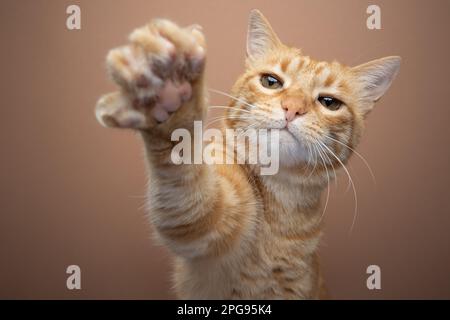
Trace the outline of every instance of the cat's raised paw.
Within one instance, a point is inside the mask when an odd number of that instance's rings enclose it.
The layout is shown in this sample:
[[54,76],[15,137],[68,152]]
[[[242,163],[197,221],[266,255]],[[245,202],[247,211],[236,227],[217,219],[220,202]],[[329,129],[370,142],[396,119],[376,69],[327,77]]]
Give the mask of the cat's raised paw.
[[[149,24],[132,32],[129,38],[130,44],[111,50],[107,57],[107,68],[112,78],[121,88],[123,97],[114,96],[115,103],[109,108],[107,102],[111,103],[112,98],[108,95],[99,100],[97,107],[102,111],[96,111],[98,117],[99,113],[108,120],[101,123],[106,126],[133,127],[149,126],[165,121],[185,103],[191,99],[194,93],[193,86],[203,72],[205,59],[205,41],[199,26],[193,26],[182,28],[167,20],[155,20]],[[151,119],[137,121],[136,113],[140,113],[145,118],[150,117]],[[128,111],[132,116],[130,121],[123,121]],[[121,114],[121,119],[114,120],[117,114]],[[129,106],[123,105],[128,101]],[[116,111],[120,109],[120,113]]]

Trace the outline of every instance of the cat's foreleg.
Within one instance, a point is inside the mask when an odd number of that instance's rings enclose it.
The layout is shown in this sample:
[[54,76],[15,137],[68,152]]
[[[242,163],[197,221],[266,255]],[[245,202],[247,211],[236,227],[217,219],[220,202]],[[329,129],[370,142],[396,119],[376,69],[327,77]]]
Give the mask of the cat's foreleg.
[[111,127],[132,128],[140,131],[145,144],[149,168],[149,200],[150,216],[161,240],[176,253],[184,257],[216,256],[228,252],[244,239],[249,237],[254,226],[256,212],[254,194],[241,168],[200,164],[189,164],[177,165],[172,162],[171,153],[175,142],[171,141],[171,134],[175,129],[182,128],[189,130],[192,137],[194,121],[203,119],[205,108],[204,66],[206,54],[204,38],[198,26],[182,28],[167,20],[156,20],[148,25],[133,32],[130,37],[130,44],[110,51],[107,58],[108,69],[113,79],[122,89],[118,92],[106,95],[99,100],[96,110],[97,117],[102,124]]

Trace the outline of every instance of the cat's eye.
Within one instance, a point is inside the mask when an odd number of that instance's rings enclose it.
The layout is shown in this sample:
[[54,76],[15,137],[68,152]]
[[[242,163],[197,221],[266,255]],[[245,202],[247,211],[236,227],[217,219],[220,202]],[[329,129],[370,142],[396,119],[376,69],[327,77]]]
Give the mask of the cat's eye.
[[320,96],[318,99],[319,102],[325,107],[330,110],[335,111],[339,109],[340,109],[343,104],[341,101],[335,98],[328,96]]
[[282,87],[283,85],[282,81],[280,79],[273,75],[269,74],[263,74],[260,79],[262,86],[269,89],[278,89]]

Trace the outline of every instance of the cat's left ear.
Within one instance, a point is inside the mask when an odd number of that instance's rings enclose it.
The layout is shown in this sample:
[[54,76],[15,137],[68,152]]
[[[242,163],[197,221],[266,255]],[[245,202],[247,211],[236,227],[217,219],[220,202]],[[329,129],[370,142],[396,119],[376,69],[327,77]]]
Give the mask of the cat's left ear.
[[247,53],[248,57],[253,58],[258,58],[265,55],[265,54],[281,45],[281,42],[273,30],[268,21],[262,14],[259,10],[253,9],[250,14],[248,27],[247,42]]
[[353,68],[351,69],[356,81],[359,85],[358,92],[359,98],[365,106],[362,107],[368,110],[361,110],[365,113],[369,112],[375,102],[379,100],[383,96],[390,86],[395,78],[400,68],[401,57],[397,56],[391,56],[371,61]]

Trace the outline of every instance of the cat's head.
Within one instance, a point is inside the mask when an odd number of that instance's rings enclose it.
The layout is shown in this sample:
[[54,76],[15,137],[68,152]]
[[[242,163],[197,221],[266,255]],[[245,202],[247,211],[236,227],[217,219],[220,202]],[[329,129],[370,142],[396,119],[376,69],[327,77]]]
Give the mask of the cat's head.
[[[376,60],[354,67],[349,67],[339,63],[316,61],[302,54],[301,50],[283,45],[260,11],[253,10],[250,16],[247,44],[247,53],[246,70],[233,87],[232,94],[237,98],[233,103],[233,108],[228,111],[228,126],[236,128],[255,128],[280,129],[280,165],[297,166],[302,163],[323,161],[331,164],[345,162],[358,142],[363,130],[363,121],[375,104],[389,88],[399,69],[401,57],[388,57]],[[335,154],[339,162],[331,153]]]

